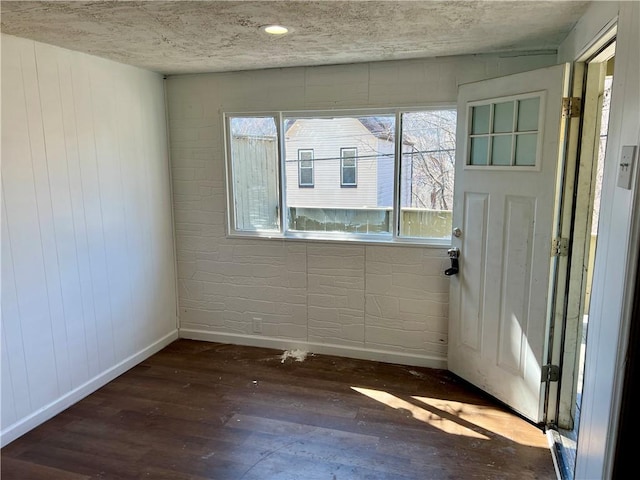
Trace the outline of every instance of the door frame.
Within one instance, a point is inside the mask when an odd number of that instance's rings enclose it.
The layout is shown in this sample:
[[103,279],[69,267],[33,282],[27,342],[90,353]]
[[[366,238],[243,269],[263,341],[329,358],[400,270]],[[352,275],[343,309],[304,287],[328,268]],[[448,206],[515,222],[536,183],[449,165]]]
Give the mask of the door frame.
[[565,159],[565,172],[559,232],[560,237],[570,239],[567,256],[558,258],[557,282],[554,294],[552,327],[550,337],[549,363],[560,367],[560,377],[558,382],[552,382],[548,386],[546,423],[548,427],[572,430],[582,330],[582,317],[585,307],[583,294],[588,275],[584,267],[588,260],[587,230],[591,224],[591,208],[587,215],[577,210],[592,205],[591,195],[593,162],[593,142],[599,134],[600,118],[593,118],[599,107],[592,97],[598,93],[587,90],[589,63],[603,62],[608,53],[606,49],[615,44],[617,25],[613,25],[590,46],[572,65],[571,96],[581,99],[581,114],[569,120]]

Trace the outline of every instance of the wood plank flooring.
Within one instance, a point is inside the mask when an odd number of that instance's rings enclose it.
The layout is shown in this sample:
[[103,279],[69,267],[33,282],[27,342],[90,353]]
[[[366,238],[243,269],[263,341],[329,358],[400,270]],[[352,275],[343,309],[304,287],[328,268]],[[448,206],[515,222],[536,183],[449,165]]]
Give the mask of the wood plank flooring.
[[186,340],[178,340],[104,387],[1,450],[1,480],[107,479],[326,480],[552,479],[557,478],[545,434],[469,384],[446,371],[309,354],[304,361],[282,360],[283,351]]

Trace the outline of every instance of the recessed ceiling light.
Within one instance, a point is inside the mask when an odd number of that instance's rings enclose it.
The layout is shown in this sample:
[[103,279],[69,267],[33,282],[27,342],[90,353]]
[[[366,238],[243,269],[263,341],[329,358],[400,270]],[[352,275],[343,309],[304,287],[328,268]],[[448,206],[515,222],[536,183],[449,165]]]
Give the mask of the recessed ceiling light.
[[277,36],[287,34],[289,31],[289,29],[283,26],[279,25],[269,25],[262,28],[267,33],[271,35],[275,35]]

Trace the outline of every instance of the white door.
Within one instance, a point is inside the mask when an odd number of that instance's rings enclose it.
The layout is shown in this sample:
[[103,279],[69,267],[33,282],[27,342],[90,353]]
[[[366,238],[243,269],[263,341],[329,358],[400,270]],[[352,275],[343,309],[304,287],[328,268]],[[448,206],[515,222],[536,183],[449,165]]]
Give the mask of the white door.
[[541,380],[542,368],[546,360],[553,273],[551,251],[552,240],[556,230],[564,125],[562,118],[562,99],[568,90],[569,65],[565,64],[460,86],[458,100],[457,149],[453,222],[460,232],[454,232],[452,247],[459,249],[459,273],[451,276],[448,366],[452,372],[489,393],[537,424],[543,421],[544,384]]

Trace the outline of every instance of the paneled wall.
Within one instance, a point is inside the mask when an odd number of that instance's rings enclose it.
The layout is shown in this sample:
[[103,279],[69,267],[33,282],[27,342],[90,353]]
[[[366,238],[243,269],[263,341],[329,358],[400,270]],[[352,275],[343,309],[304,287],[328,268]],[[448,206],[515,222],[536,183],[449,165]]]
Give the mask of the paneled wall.
[[178,263],[180,333],[182,337],[282,348],[306,347],[309,351],[446,368],[448,333],[448,279],[443,273],[449,262],[444,248],[271,240],[249,240],[226,237],[226,199],[222,113],[350,108],[455,105],[458,84],[532,69],[556,63],[556,55],[524,55],[520,56],[478,56],[319,67],[279,69],[231,73],[171,76],[168,81],[173,197]]
[[177,337],[175,283],[170,190],[163,81],[159,75],[82,54],[2,34],[2,347],[1,427],[3,445],[57,413],[132,366]]

